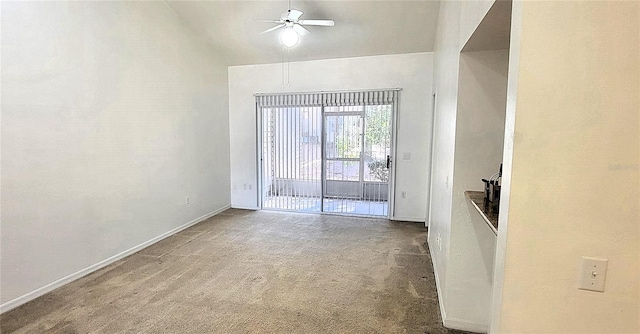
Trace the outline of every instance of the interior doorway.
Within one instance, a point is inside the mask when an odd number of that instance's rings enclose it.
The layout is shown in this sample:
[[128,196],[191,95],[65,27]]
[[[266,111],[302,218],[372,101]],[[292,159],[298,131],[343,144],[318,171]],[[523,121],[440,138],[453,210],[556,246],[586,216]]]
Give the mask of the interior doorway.
[[261,174],[260,202],[263,209],[390,217],[390,203],[392,166],[394,103],[370,104],[361,103],[356,105],[332,106],[275,106],[258,108],[261,132],[260,138],[262,151],[260,152]]

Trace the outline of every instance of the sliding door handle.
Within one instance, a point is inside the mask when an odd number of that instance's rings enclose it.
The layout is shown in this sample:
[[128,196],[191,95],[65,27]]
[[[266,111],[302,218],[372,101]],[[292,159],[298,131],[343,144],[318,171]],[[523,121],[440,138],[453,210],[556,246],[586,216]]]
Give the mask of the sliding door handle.
[[390,167],[391,159],[390,155],[387,155],[386,166],[387,169],[391,168]]

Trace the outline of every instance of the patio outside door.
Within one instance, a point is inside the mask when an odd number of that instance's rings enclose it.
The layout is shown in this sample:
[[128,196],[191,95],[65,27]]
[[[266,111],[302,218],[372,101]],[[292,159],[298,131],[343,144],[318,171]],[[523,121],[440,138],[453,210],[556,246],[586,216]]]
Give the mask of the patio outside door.
[[386,216],[388,212],[389,168],[391,144],[391,106],[370,106],[328,107],[324,109],[324,163],[325,171],[323,179],[323,212]]

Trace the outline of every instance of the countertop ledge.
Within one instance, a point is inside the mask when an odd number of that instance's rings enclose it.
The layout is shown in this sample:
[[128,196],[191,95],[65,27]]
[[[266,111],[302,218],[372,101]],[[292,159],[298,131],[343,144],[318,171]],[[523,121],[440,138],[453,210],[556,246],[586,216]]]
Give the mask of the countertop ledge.
[[486,213],[481,209],[484,205],[484,192],[480,191],[465,191],[466,198],[470,201],[486,223],[493,233],[497,235],[498,221],[498,215],[494,213]]

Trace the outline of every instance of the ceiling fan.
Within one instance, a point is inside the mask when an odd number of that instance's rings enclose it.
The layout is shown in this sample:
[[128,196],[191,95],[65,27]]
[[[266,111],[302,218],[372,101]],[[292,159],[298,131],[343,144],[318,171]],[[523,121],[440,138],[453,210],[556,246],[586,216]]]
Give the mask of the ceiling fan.
[[300,36],[305,36],[311,32],[303,26],[334,26],[334,20],[318,19],[312,19],[302,20],[299,18],[303,15],[303,11],[288,8],[287,12],[283,12],[279,20],[259,20],[265,22],[277,23],[277,25],[262,32],[261,34],[268,33],[283,28],[284,29],[281,35],[281,43],[287,47],[294,47],[298,42]]

